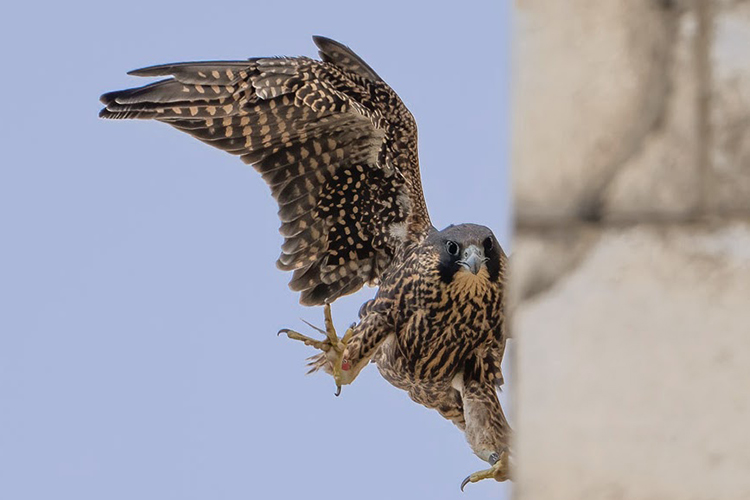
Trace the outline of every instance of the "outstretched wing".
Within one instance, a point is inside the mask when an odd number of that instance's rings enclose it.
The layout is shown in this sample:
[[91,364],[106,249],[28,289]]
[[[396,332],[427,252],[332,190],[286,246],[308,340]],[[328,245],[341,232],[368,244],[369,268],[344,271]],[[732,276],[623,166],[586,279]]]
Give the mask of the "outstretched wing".
[[148,67],[129,73],[138,76],[171,76],[143,87],[103,94],[101,117],[113,119],[153,119],[165,122],[217,148],[238,156],[261,172],[279,206],[280,232],[285,239],[277,264],[280,269],[294,271],[289,287],[301,293],[300,303],[316,306],[359,289],[365,284],[375,284],[400,250],[421,241],[432,228],[423,197],[417,155],[417,133],[414,118],[393,90],[359,57],[340,43],[321,37],[313,37],[323,61],[306,58],[258,58],[242,61],[189,62]]

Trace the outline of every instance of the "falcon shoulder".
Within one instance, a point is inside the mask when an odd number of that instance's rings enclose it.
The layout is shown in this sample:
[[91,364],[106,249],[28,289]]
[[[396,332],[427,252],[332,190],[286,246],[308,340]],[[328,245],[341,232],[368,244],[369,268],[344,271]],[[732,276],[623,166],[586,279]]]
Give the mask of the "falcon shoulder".
[[279,206],[280,232],[284,239],[277,267],[294,272],[289,287],[301,293],[301,304],[318,305],[377,282],[402,250],[422,241],[432,228],[422,192],[417,152],[417,131],[414,118],[394,91],[358,56],[347,47],[324,37],[313,37],[323,61],[303,57],[255,58],[244,61],[189,62],[154,66],[129,72],[135,76],[170,77],[138,88],[106,93],[100,98],[105,105],[99,116],[111,119],[152,119],[164,122],[208,144],[236,155],[261,173]]

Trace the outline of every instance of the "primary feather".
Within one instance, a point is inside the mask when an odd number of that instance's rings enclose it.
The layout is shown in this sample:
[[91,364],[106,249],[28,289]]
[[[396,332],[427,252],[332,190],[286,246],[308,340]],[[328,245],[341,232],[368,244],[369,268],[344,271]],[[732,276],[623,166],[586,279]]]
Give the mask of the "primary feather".
[[132,71],[131,75],[171,77],[139,88],[106,93],[100,98],[105,105],[99,116],[111,119],[157,119],[185,132],[210,145],[236,155],[262,173],[279,205],[280,231],[285,239],[277,266],[295,272],[289,286],[300,292],[303,305],[318,305],[377,282],[401,247],[423,239],[432,227],[423,197],[418,167],[416,126],[413,118],[399,98],[368,65],[346,47],[324,37],[315,37],[323,62],[305,58],[256,58],[245,61],[223,61],[165,64]]

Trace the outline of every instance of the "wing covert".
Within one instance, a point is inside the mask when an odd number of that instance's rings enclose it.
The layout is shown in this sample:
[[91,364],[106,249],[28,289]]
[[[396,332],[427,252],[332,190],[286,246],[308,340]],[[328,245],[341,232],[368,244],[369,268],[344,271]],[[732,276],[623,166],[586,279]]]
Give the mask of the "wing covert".
[[301,293],[300,303],[314,306],[355,291],[365,284],[375,284],[403,248],[421,241],[432,228],[422,193],[417,153],[417,134],[414,119],[394,91],[358,56],[340,43],[321,37],[315,37],[323,62],[307,58],[257,58],[244,61],[216,61],[160,65],[133,71],[134,76],[169,77],[142,87],[104,94],[101,99],[105,106],[99,116],[114,119],[155,119],[169,124],[210,145],[239,156],[261,173],[279,206],[280,232],[285,239],[277,264],[280,269],[294,271],[289,287]]

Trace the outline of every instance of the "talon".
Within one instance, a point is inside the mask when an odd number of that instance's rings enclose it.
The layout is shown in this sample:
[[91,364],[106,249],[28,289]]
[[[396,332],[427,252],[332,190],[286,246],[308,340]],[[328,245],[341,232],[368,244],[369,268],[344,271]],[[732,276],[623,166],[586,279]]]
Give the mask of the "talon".
[[311,346],[324,352],[328,352],[332,347],[328,341],[319,341],[303,335],[293,330],[289,329],[283,329],[279,331],[278,336],[282,333],[286,334],[290,339],[300,341],[306,345]]
[[463,481],[461,484],[460,488],[462,492],[464,491],[464,487],[470,482],[471,478],[471,476],[467,476]]
[[504,481],[510,479],[509,470],[510,465],[509,460],[509,452],[506,447],[501,453],[493,453],[487,458],[491,466],[490,468],[476,472],[470,475],[463,480],[460,488],[462,492],[467,484],[476,482],[487,479],[494,479],[497,481]]
[[309,373],[316,371],[321,368],[326,367],[326,371],[330,370],[336,384],[336,396],[341,395],[341,386],[351,383],[351,373],[352,365],[350,361],[344,359],[344,353],[348,344],[354,333],[353,327],[348,329],[343,338],[339,338],[333,324],[330,304],[326,302],[324,308],[325,329],[319,328],[303,319],[302,321],[310,327],[326,337],[322,340],[317,340],[303,335],[293,330],[284,328],[278,331],[277,335],[286,334],[290,339],[300,341],[306,345],[311,346],[324,352],[326,357],[314,357],[315,361],[311,363],[312,367]]

